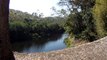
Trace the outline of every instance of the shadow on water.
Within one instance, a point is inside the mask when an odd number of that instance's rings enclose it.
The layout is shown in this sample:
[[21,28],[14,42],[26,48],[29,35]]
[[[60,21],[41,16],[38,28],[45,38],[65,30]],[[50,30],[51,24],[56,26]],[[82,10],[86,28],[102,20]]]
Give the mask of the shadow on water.
[[64,42],[64,39],[67,38],[67,34],[53,34],[55,35],[51,35],[48,39],[41,39],[29,41],[23,42],[14,43],[12,44],[13,48],[13,51],[22,52],[28,52],[26,53],[35,52],[46,52],[56,50],[62,49],[67,47],[66,46]]

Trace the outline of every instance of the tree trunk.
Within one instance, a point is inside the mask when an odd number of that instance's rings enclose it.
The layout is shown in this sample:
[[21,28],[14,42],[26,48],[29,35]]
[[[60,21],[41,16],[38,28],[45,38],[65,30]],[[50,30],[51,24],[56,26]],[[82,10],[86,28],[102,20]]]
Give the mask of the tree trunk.
[[9,0],[0,0],[0,60],[16,60],[14,58],[10,44],[8,32],[9,33],[8,31],[9,29],[8,19],[9,13]]

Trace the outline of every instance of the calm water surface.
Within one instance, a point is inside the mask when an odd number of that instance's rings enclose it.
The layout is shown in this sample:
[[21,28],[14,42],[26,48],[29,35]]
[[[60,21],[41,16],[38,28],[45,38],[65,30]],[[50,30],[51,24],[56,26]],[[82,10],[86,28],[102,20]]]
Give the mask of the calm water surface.
[[47,38],[49,39],[44,39],[32,41],[21,42],[19,43],[15,43],[11,46],[13,46],[13,50],[19,52],[25,52],[29,53],[36,52],[46,52],[50,51],[63,49],[67,47],[66,46],[64,42],[64,39],[68,37],[68,35],[66,34],[57,34],[53,35],[54,36]]

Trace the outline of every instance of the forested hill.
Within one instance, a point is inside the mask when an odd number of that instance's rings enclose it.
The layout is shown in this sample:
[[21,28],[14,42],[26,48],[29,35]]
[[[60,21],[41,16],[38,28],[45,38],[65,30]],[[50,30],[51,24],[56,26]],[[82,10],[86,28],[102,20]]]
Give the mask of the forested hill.
[[[64,32],[64,26],[66,22],[67,21],[63,18],[65,17],[58,17],[60,16],[52,17],[42,17],[42,14],[39,14],[35,13],[29,14],[29,13],[16,10],[10,9],[9,22],[10,35],[11,41],[18,41],[27,40],[28,39],[29,40],[41,38],[45,38],[45,39],[51,35],[52,34],[60,33]],[[27,37],[29,38],[26,38]]]
[[39,14],[35,12],[35,13],[30,14],[27,12],[23,12],[18,10],[10,9],[10,13],[9,18],[10,21],[17,20],[23,21],[28,20],[33,20],[37,21],[40,20],[39,23],[40,21],[56,24],[54,23],[59,24],[61,25],[59,26],[63,26],[65,24],[66,20],[65,21],[64,17],[57,16],[53,17],[42,17],[42,14]]
[[38,17],[35,12],[35,16],[34,14],[30,14],[27,12],[23,12],[18,10],[10,9],[10,19],[11,21],[14,17],[14,19],[23,20],[26,18],[26,19],[30,18],[28,19],[37,19]]

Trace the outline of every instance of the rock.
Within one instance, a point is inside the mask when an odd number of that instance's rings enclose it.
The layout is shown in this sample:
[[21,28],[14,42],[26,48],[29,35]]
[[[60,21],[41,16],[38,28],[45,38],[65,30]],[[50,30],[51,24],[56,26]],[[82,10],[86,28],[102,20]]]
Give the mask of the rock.
[[107,37],[105,37],[103,38],[93,42],[80,45],[75,47],[63,49],[63,50],[54,51],[48,52],[34,53],[26,54],[28,53],[16,53],[15,51],[14,55],[16,59],[17,60],[107,60]]

